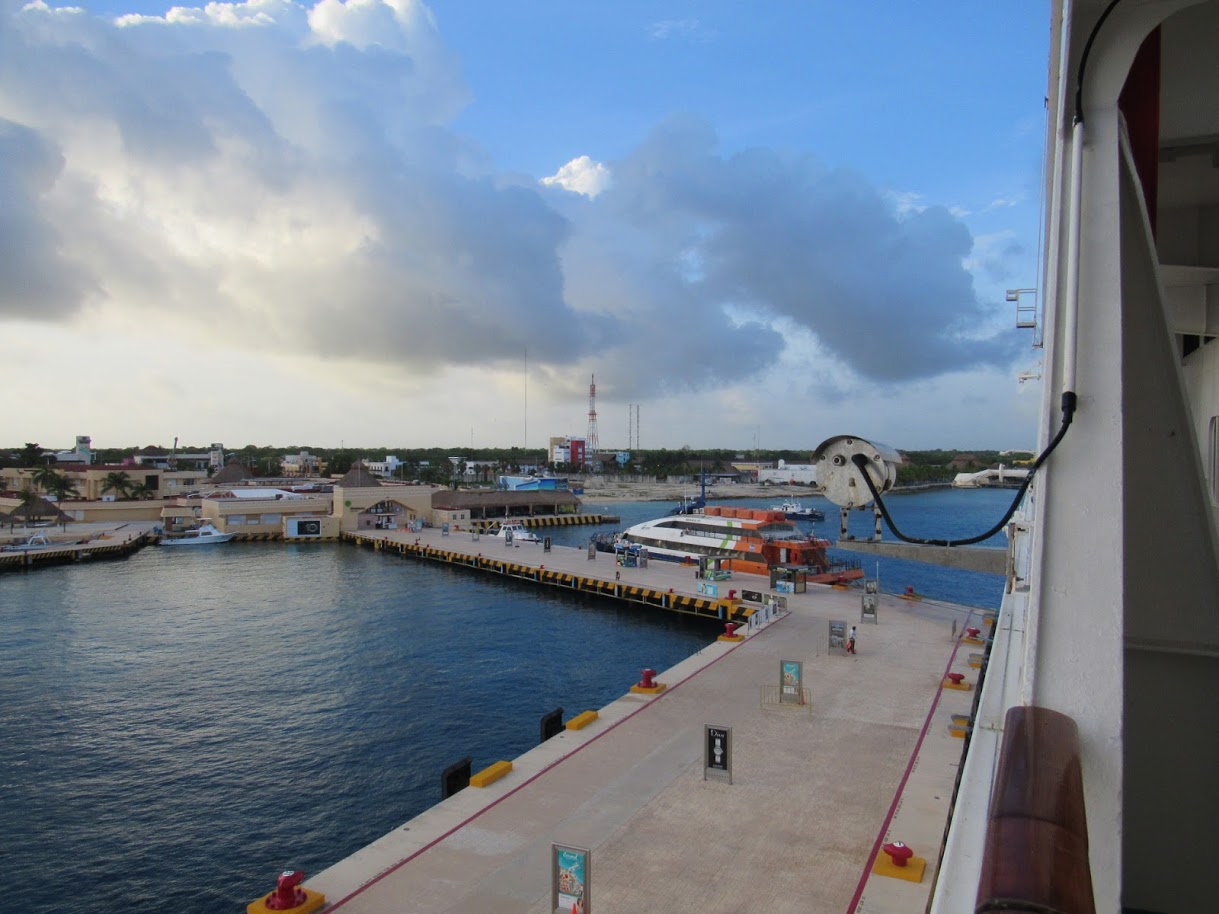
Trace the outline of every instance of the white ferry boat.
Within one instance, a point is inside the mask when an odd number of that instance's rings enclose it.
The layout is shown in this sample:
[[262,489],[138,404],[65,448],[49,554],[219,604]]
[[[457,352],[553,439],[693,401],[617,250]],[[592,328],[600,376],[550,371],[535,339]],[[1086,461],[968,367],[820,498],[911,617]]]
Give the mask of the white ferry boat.
[[811,582],[832,582],[853,580],[864,576],[861,567],[855,562],[832,562],[826,555],[830,541],[806,535],[779,510],[724,507],[714,506],[695,513],[665,516],[633,525],[616,537],[616,541],[647,547],[649,558],[695,563],[701,557],[731,560],[731,571],[766,575],[777,565],[806,568]]

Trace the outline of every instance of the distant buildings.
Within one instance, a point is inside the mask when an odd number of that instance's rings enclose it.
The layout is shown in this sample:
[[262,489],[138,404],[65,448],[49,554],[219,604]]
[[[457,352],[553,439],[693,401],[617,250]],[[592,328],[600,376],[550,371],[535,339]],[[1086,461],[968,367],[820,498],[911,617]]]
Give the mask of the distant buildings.
[[816,464],[792,464],[780,459],[776,468],[758,468],[756,477],[757,483],[815,485],[817,479]]
[[558,466],[582,467],[586,459],[586,438],[566,437],[553,437],[549,439],[548,450],[548,459],[551,464]]
[[284,456],[281,460],[281,468],[283,475],[296,477],[307,476],[323,476],[324,464],[318,456],[310,454],[304,449],[298,454]]
[[212,443],[207,452],[191,453],[171,451],[167,452],[159,448],[150,448],[129,458],[126,464],[144,467],[153,467],[169,470],[180,470],[191,469],[203,471],[210,469],[214,471],[222,468],[225,464],[225,453],[222,443]]
[[57,463],[69,463],[90,464],[94,461],[91,446],[91,437],[78,435],[75,439],[75,446],[73,450],[56,452],[54,456]]

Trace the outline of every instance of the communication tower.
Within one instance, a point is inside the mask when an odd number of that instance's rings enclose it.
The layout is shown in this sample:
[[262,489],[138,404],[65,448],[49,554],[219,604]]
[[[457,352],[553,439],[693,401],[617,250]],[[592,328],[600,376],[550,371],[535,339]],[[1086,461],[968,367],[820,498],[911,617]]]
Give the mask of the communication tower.
[[591,464],[593,455],[598,454],[599,444],[597,426],[597,417],[595,405],[596,388],[595,383],[595,375],[590,376],[588,425],[586,437],[585,454],[585,465]]

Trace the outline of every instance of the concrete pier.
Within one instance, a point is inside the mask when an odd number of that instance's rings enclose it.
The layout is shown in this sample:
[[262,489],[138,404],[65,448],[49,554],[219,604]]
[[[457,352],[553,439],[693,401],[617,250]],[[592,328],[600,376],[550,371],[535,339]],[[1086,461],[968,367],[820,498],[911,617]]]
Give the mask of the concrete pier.
[[19,543],[32,534],[43,534],[51,541],[49,545],[28,549],[0,549],[0,571],[25,571],[63,564],[125,558],[157,540],[153,530],[156,525],[150,522],[129,522],[118,524],[73,524],[70,533],[59,528],[40,528],[24,531],[20,537],[10,533],[7,539]]
[[[930,894],[978,677],[955,633],[981,624],[982,611],[928,601],[912,602],[881,594],[877,625],[860,623],[861,591],[812,586],[806,594],[787,594],[788,614],[748,632],[741,643],[716,642],[655,678],[668,687],[655,695],[624,692],[583,729],[566,731],[514,760],[512,770],[485,788],[469,787],[306,882],[327,896],[328,909],[354,914],[401,912],[541,914],[550,910],[550,851],[552,842],[591,849],[590,912],[605,912],[903,912],[923,910]],[[651,563],[647,569],[618,569],[607,555],[590,562],[583,550],[559,547],[546,554],[535,544],[506,547],[497,541],[428,532],[381,534],[391,538],[432,537],[438,545],[512,552],[514,561],[609,575],[692,593],[696,583],[691,570],[666,563]],[[733,728],[732,783],[703,777],[704,727],[708,724]],[[900,840],[927,862],[920,881],[872,873],[882,844]],[[801,661],[809,704],[784,706],[773,702],[781,661]],[[829,649],[830,620],[860,627],[856,655]],[[965,674],[961,687],[944,688],[950,671]],[[767,581],[734,580],[733,584],[765,590]]]

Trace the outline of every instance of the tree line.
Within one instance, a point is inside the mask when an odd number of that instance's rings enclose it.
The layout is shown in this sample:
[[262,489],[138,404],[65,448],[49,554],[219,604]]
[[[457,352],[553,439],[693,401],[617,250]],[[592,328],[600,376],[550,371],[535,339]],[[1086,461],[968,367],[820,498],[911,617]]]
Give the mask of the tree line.
[[[493,462],[498,472],[514,474],[546,468],[562,473],[582,473],[582,468],[548,462],[546,452],[539,449],[450,447],[410,448],[327,448],[308,445],[274,446],[246,445],[226,453],[226,460],[235,460],[256,477],[276,478],[283,475],[283,458],[307,452],[326,464],[327,474],[343,475],[359,461],[380,461],[392,453],[402,462],[397,476],[404,480],[448,485],[471,462]],[[811,453],[793,450],[759,450],[746,453],[732,449],[642,449],[632,452],[622,472],[662,478],[729,471],[733,463],[746,462],[804,464],[812,461]],[[950,482],[958,472],[974,472],[1003,463],[1014,466],[1034,455],[982,449],[972,451],[935,449],[902,451],[903,462],[898,468],[898,485]],[[74,485],[54,468],[54,456],[45,454],[37,443],[27,442],[20,448],[0,452],[0,466],[37,468],[35,480],[43,491],[63,499],[74,497]],[[95,460],[102,465],[116,465],[136,455],[169,457],[172,451],[160,446],[96,449]],[[143,484],[135,484],[125,471],[117,470],[106,476],[105,489],[121,499],[150,497],[153,493]],[[204,446],[181,446],[178,453],[203,453],[209,449]],[[607,472],[615,471],[617,464],[603,468]]]

